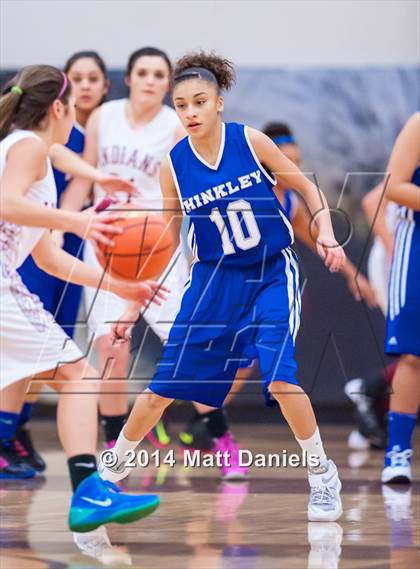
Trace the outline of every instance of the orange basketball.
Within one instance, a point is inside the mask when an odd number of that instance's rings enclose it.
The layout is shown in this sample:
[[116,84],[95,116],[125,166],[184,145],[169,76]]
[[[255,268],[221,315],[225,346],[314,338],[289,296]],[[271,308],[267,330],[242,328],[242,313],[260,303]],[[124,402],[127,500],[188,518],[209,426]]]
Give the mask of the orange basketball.
[[121,214],[121,218],[112,223],[123,228],[123,233],[112,237],[115,244],[113,247],[98,243],[100,251],[96,254],[102,267],[114,277],[135,280],[144,280],[158,277],[166,267],[173,253],[173,239],[169,228],[163,217],[155,214],[147,214],[131,205],[118,206],[109,210],[115,213]]

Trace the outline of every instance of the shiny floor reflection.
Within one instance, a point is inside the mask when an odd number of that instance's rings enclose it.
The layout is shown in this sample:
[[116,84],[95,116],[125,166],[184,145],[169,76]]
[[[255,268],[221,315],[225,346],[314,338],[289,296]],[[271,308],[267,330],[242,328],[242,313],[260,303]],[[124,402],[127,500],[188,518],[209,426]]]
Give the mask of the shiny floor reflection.
[[[70,497],[66,462],[53,435],[51,423],[37,423],[34,428],[34,438],[42,441],[48,468],[45,478],[26,482],[4,482],[0,484],[1,513],[1,569],[90,569],[98,567],[136,567],[140,569],[325,569],[414,569],[419,566],[420,523],[419,482],[410,487],[382,487],[379,481],[382,452],[349,453],[345,444],[349,427],[324,427],[322,431],[330,454],[339,467],[343,485],[344,514],[339,523],[310,523],[306,521],[307,488],[304,468],[252,468],[249,481],[241,483],[222,482],[217,468],[185,468],[179,450],[174,446],[175,466],[136,468],[127,481],[124,489],[135,492],[158,492],[163,500],[161,506],[151,517],[127,526],[110,525],[105,532],[95,536],[83,547],[84,553],[77,548],[66,525],[67,510]],[[262,425],[248,425],[235,428],[242,447],[254,453],[282,452],[283,448],[296,453],[296,448],[288,429]],[[418,453],[414,480],[420,480]]]

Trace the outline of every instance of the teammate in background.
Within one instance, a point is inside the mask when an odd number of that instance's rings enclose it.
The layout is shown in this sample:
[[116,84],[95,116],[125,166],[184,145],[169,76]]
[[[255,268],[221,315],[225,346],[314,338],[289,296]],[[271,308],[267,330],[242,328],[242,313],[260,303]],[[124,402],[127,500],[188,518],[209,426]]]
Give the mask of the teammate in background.
[[[129,89],[129,97],[108,102],[91,114],[86,129],[86,141],[83,157],[90,164],[95,166],[106,175],[117,175],[133,183],[137,191],[130,198],[131,203],[141,210],[153,210],[159,213],[162,209],[162,196],[159,184],[159,167],[163,158],[176,142],[185,135],[174,110],[162,103],[172,83],[172,65],[166,53],[154,47],[148,47],[137,50],[129,56],[125,79]],[[111,449],[123,426],[128,412],[127,378],[129,361],[129,344],[117,347],[113,343],[111,337],[111,326],[127,308],[127,303],[110,291],[86,289],[85,294],[89,330],[94,336],[101,374],[104,380],[101,385],[100,410],[107,446]],[[168,265],[168,270],[160,279],[171,292],[161,307],[151,305],[141,315],[162,341],[166,341],[170,327],[179,308],[183,288],[188,276],[188,261],[179,249]],[[82,207],[89,194],[91,186],[88,180],[76,179],[70,183],[63,197],[62,207],[77,211]],[[99,267],[95,252],[91,244],[86,244],[84,260],[92,266]],[[94,204],[98,204],[104,197],[104,191],[96,184],[94,190]],[[123,202],[127,202],[127,195],[122,192],[115,195]]]
[[64,73],[51,66],[37,65],[23,68],[6,86],[0,101],[0,162],[2,205],[0,227],[1,273],[0,334],[1,346],[0,371],[1,388],[0,431],[0,478],[32,477],[35,471],[14,466],[8,441],[14,434],[27,385],[33,380],[48,381],[60,391],[57,418],[59,436],[67,457],[73,491],[69,515],[69,528],[76,532],[88,532],[111,521],[126,522],[144,517],[157,507],[159,500],[156,496],[130,496],[119,493],[117,488],[102,481],[96,472],[97,402],[94,395],[97,385],[84,381],[84,377],[97,377],[96,372],[87,362],[78,348],[44,308],[38,297],[29,292],[16,270],[30,253],[41,268],[57,277],[85,286],[107,286],[125,298],[145,303],[154,297],[157,302],[162,295],[156,282],[128,283],[107,276],[103,278],[102,271],[88,266],[55,245],[51,239],[49,229],[75,232],[81,238],[95,238],[112,246],[112,235],[121,231],[110,224],[117,216],[104,217],[89,210],[81,213],[65,212],[56,209],[56,190],[48,151],[52,144],[66,144],[75,118],[74,100],[71,95],[71,85]]
[[[175,146],[162,164],[160,178],[166,217],[178,241],[183,214],[190,216],[192,248],[196,258],[180,309],[173,325],[158,368],[147,390],[139,396],[113,450],[114,466],[101,465],[101,476],[108,480],[122,480],[129,472],[125,465],[128,451],[136,448],[174,399],[191,400],[213,407],[222,407],[242,360],[253,354],[259,361],[263,384],[268,397],[277,401],[302,450],[316,457],[317,464],[309,467],[308,476],[311,489],[308,511],[309,521],[336,521],[341,515],[340,482],[335,464],[326,456],[310,400],[298,385],[295,377],[294,344],[300,321],[300,300],[296,257],[290,246],[293,241],[292,229],[276,198],[276,180],[263,168],[262,163],[287,187],[294,187],[303,197],[311,213],[322,210],[316,221],[319,229],[316,250],[332,273],[339,270],[345,261],[344,252],[334,238],[328,207],[324,196],[277,147],[265,134],[237,123],[223,124],[221,116],[224,105],[221,89],[229,89],[234,80],[234,71],[230,62],[215,55],[199,52],[186,55],[176,63],[173,99],[179,118],[190,135]],[[126,339],[127,326],[123,321],[114,325],[114,335],[122,340]]]
[[[212,425],[217,422],[216,426],[224,426],[223,434],[229,430],[229,425],[225,409],[213,410],[202,405],[195,404],[195,415],[180,435],[181,442],[186,446],[191,446],[205,449],[211,446],[215,436],[211,431]],[[282,205],[284,211],[292,226],[295,237],[316,254],[316,244],[310,231],[311,219],[306,207],[302,201],[293,190],[286,187],[278,180],[275,188],[277,197]],[[299,167],[301,160],[301,154],[299,146],[289,125],[278,122],[269,122],[262,131],[273,141],[286,157]],[[375,292],[367,280],[347,258],[340,271],[346,281],[350,291],[356,300],[364,299],[371,308],[378,306]],[[239,369],[233,387],[225,401],[225,408],[234,396],[242,387],[244,381],[256,370],[250,361],[250,367]],[[233,452],[236,448],[231,448],[230,459],[230,467],[224,468],[225,477],[238,477],[241,473],[245,474],[246,469],[240,469],[237,464],[237,453]],[[213,446],[213,450],[218,450],[217,446]]]
[[[67,60],[64,69],[71,83],[76,106],[76,121],[71,131],[66,147],[79,155],[83,153],[86,123],[92,111],[101,104],[108,90],[109,83],[105,63],[98,53],[91,51],[82,51],[74,54]],[[30,256],[17,271],[29,291],[39,297],[45,309],[53,315],[56,321],[71,338],[73,336],[81,298],[82,287],[58,279],[41,270]],[[28,428],[33,404],[38,396],[34,393],[27,397],[19,418],[19,427],[16,433],[15,445],[18,450],[18,455],[22,462],[26,462],[39,472],[45,471],[46,464],[35,448]],[[83,241],[72,233],[65,233],[64,238],[63,249],[74,257],[83,258]],[[69,176],[55,167],[53,171],[57,190],[58,206],[62,194],[68,184]],[[50,157],[53,163],[63,157],[61,148],[57,145],[50,150]],[[102,174],[96,170],[94,180],[100,183]],[[62,234],[55,232],[58,242],[62,241]]]
[[[365,450],[370,448],[383,449],[387,446],[386,415],[388,408],[390,387],[397,363],[393,362],[369,378],[355,378],[346,383],[345,392],[355,407],[356,428],[350,433],[348,440],[349,447],[354,450]],[[378,299],[379,306],[386,319],[388,299],[388,286],[398,206],[384,197],[385,183],[380,183],[363,197],[362,204],[367,219],[375,237],[368,259],[368,277]]]
[[393,380],[393,391],[390,398],[390,410],[388,416],[388,428],[389,436],[381,479],[383,483],[411,483],[412,434],[415,426],[420,400],[420,303],[420,120],[420,111],[410,117],[396,140],[387,169],[389,178],[386,189],[386,198],[398,204],[398,223],[396,229],[389,285],[389,295],[385,349],[386,354],[400,356]]

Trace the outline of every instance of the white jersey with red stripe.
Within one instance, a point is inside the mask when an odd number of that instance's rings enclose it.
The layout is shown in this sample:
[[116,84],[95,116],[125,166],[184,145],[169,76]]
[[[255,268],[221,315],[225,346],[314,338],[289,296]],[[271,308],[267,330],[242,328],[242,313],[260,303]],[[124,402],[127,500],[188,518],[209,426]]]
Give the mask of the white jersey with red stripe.
[[[100,109],[100,114],[98,134],[98,160],[97,165],[100,170],[108,174],[117,175],[133,182],[137,189],[137,193],[131,201],[148,209],[162,209],[162,199],[159,181],[159,170],[161,162],[174,144],[175,132],[180,123],[175,111],[166,105],[162,105],[161,109],[149,123],[137,129],[133,129],[128,120],[127,113],[128,99],[121,99],[104,103]],[[94,191],[94,200],[96,204],[102,200],[105,194],[102,188],[96,185]],[[126,201],[127,193],[116,194],[122,201]]]
[[[133,182],[137,189],[137,194],[129,200],[141,208],[161,213],[163,202],[159,179],[160,164],[174,144],[175,133],[180,123],[175,111],[164,104],[157,115],[147,124],[138,129],[132,129],[127,117],[127,98],[106,103],[101,107],[98,134],[98,168],[105,173],[122,177]],[[188,277],[189,264],[185,254],[178,248],[160,279],[171,292],[161,306],[150,304],[143,314],[144,318],[158,336],[165,341],[180,304],[184,285]],[[97,338],[110,332],[112,323],[121,317],[127,306],[127,302],[110,292],[103,290],[97,291],[86,288],[85,295],[89,329]],[[88,264],[100,267],[91,244],[86,242],[84,258]],[[94,199],[95,205],[105,197],[105,192],[98,186],[94,188]],[[127,202],[127,194],[123,192],[115,194],[120,201]]]

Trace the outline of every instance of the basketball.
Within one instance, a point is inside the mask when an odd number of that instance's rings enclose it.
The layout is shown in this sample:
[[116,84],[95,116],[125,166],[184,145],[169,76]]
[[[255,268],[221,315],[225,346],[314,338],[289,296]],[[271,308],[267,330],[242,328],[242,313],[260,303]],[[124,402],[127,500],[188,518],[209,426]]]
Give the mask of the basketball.
[[114,246],[99,244],[98,259],[103,268],[114,277],[132,280],[142,280],[156,278],[160,275],[167,265],[173,253],[173,243],[170,230],[162,216],[151,214],[146,214],[134,206],[128,205],[112,208],[113,212],[121,213],[121,218],[112,223],[124,229],[123,234],[113,236]]

